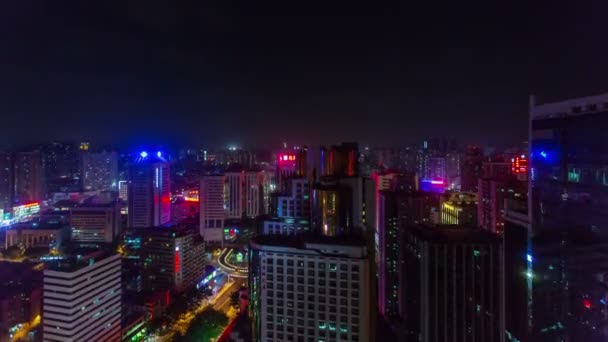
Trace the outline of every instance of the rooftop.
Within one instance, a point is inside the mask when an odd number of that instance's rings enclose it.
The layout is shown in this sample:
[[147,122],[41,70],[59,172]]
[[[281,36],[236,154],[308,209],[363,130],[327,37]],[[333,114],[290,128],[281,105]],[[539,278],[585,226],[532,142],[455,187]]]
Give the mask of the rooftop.
[[338,236],[340,237],[324,236],[310,233],[308,234],[302,234],[294,236],[292,235],[257,235],[252,241],[256,244],[270,246],[279,246],[303,249],[306,249],[306,244],[322,244],[331,245],[352,246],[356,247],[367,246],[363,238],[359,236]]
[[117,254],[114,254],[105,250],[91,249],[81,249],[82,254],[73,254],[63,259],[46,262],[46,268],[47,270],[63,272],[74,272],[82,268],[90,266],[97,262]]

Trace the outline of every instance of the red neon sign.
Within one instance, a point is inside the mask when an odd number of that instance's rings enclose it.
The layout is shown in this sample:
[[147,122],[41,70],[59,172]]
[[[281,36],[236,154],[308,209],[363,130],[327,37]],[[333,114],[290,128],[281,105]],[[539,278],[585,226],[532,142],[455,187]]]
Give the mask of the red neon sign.
[[522,173],[527,173],[528,167],[528,162],[524,155],[522,155],[511,159],[512,168],[512,172],[517,174]]
[[287,162],[295,162],[296,160],[296,155],[294,154],[279,154],[278,157],[279,162],[280,162],[283,164]]
[[179,247],[176,247],[176,249],[174,255],[174,269],[175,273],[178,273],[180,269],[180,260],[179,251]]

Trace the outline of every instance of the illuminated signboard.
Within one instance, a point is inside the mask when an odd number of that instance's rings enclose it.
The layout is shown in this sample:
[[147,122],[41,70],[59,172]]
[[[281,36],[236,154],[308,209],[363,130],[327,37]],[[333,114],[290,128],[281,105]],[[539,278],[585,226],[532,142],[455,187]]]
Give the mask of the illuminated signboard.
[[512,172],[516,174],[523,174],[527,173],[528,169],[528,162],[525,155],[522,154],[522,155],[511,159],[512,168]]
[[38,213],[40,210],[40,204],[37,202],[33,202],[35,203],[31,203],[13,207],[13,218],[18,219],[26,218]]
[[420,182],[420,189],[423,191],[428,192],[441,193],[445,192],[446,186],[447,185],[445,181],[441,179],[422,179]]
[[296,159],[296,155],[292,153],[282,153],[277,156],[279,164],[284,165],[294,165],[295,167]]

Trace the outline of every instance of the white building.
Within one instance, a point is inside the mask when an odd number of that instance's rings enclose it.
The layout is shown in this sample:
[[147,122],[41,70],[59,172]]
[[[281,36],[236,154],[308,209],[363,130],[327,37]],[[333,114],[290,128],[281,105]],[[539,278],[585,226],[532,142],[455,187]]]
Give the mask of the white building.
[[290,237],[272,236],[258,236],[250,244],[250,273],[249,277],[250,301],[250,311],[254,329],[253,334],[255,341],[370,341],[373,316],[371,304],[370,264],[367,249],[362,242],[349,243],[347,239],[326,238],[318,241],[297,241]]
[[121,335],[121,257],[117,254],[108,256],[101,252],[96,252],[91,255],[50,264],[44,272],[43,289],[43,313],[42,317],[43,341],[120,341]]
[[244,191],[245,175],[244,171],[240,171],[236,172],[226,172],[225,175],[226,180],[224,201],[225,199],[226,218],[237,219],[242,217],[245,211],[244,206]]
[[113,202],[106,204],[92,205],[70,208],[71,237],[72,241],[81,242],[101,242],[112,243],[114,239],[120,232],[120,207],[118,202]]
[[200,184],[199,198],[200,208],[200,233],[206,242],[214,242],[221,243],[223,239],[224,217],[224,196],[225,176],[221,175],[210,175],[202,178]]
[[163,158],[159,151],[155,156],[143,151],[131,166],[129,171],[128,216],[129,227],[147,227],[160,226],[169,223],[171,218],[170,211],[171,207],[170,190],[170,178],[169,163]]

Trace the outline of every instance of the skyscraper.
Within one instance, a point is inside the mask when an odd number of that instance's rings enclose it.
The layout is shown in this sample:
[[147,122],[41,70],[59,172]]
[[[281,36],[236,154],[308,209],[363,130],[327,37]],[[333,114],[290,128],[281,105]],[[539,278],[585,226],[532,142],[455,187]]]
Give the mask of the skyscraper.
[[50,263],[44,271],[43,286],[43,311],[42,320],[44,341],[91,341],[100,340],[112,342],[121,340],[121,259],[119,254],[109,255],[102,251],[97,251],[90,254]]
[[530,206],[532,237],[529,247],[529,253],[532,263],[529,275],[532,279],[532,329],[535,334],[533,341],[560,340],[566,341],[607,340],[608,334],[603,327],[608,324],[606,298],[608,259],[608,195],[606,188],[608,179],[608,94],[599,95],[537,105],[533,96],[530,102],[530,162]]
[[241,170],[230,170],[225,172],[225,179],[226,179],[224,196],[226,213],[226,218],[230,218],[237,219],[242,218],[245,211],[244,203],[245,201],[244,187],[245,179],[245,172]]
[[100,152],[96,153],[92,152],[83,152],[82,157],[83,163],[82,170],[83,186],[84,190],[112,190],[116,191],[118,188],[118,156],[116,152],[112,151],[110,152]]
[[245,213],[247,217],[253,218],[260,215],[264,214],[264,186],[265,176],[264,171],[250,170],[246,171],[245,170],[244,181]]
[[206,242],[222,243],[223,239],[223,233],[225,213],[224,204],[224,197],[225,175],[207,175],[202,178],[200,184],[199,198],[200,208],[200,234]]
[[128,218],[128,223],[129,227],[150,227],[163,225],[169,223],[171,218],[170,211],[171,206],[170,199],[170,177],[169,164],[163,157],[161,152],[150,154],[144,151],[140,153],[131,165],[129,169]]
[[411,225],[402,230],[401,246],[400,295],[400,312],[405,324],[406,341],[422,341],[435,342],[444,341],[471,342],[504,341],[504,297],[502,264],[503,260],[503,250],[501,238],[484,230],[462,226],[433,226]]
[[112,243],[116,237],[120,234],[120,207],[118,201],[114,201],[104,204],[87,204],[72,208],[70,210],[71,237],[72,241],[83,242]]
[[335,145],[328,148],[321,147],[321,166],[320,175],[325,176],[350,177],[359,175],[358,157],[359,153],[358,144],[353,142],[343,143],[339,145]]
[[14,180],[13,185],[15,190],[14,197],[14,202],[16,203],[25,204],[31,202],[43,200],[45,194],[44,183],[44,177],[41,152],[37,151],[32,151],[30,152],[18,152],[14,154]]
[[12,153],[4,151],[0,151],[0,209],[10,208],[13,203],[13,195],[14,191],[13,184],[13,162]]
[[483,152],[480,147],[476,146],[472,146],[467,149],[463,159],[461,159],[461,163],[462,163],[460,171],[461,173],[461,190],[464,191],[477,192],[478,179],[482,176],[482,166],[484,159]]
[[57,192],[80,191],[81,185],[81,153],[77,144],[73,142],[52,142],[42,146],[40,150],[41,151],[45,182],[46,182],[46,190],[48,193]]
[[370,266],[366,244],[350,238],[297,238],[285,236],[258,236],[250,243],[249,262],[250,315],[252,319],[254,341],[373,341],[372,328],[375,319],[371,304]]

